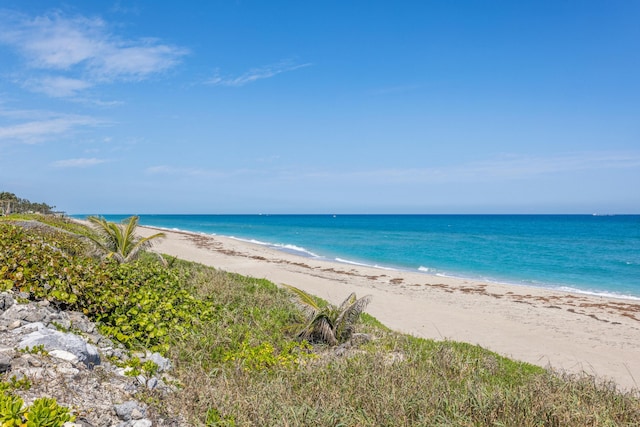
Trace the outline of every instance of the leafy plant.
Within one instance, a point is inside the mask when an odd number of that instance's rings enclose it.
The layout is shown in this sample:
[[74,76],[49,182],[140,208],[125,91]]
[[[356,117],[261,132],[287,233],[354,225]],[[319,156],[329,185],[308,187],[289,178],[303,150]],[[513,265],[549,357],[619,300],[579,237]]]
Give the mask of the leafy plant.
[[357,299],[355,292],[350,295],[338,306],[330,304],[321,307],[311,295],[299,289],[289,285],[285,285],[297,298],[298,300],[308,312],[308,322],[298,335],[300,339],[305,339],[311,342],[322,342],[331,345],[336,345],[348,341],[351,337],[354,331],[354,326],[360,315],[364,310],[370,301],[371,297],[370,295]]
[[10,394],[0,393],[0,422],[3,427],[23,426],[23,409],[24,401],[18,397]]
[[252,346],[245,340],[241,345],[240,349],[236,351],[229,351],[225,356],[224,360],[229,361],[234,361],[246,371],[261,371],[278,366],[288,368],[296,367],[304,364],[307,359],[316,357],[311,352],[312,348],[308,342],[304,341],[299,343],[293,342],[289,342],[278,352],[271,343],[264,342],[257,346]]
[[44,344],[40,344],[32,347],[26,346],[18,351],[28,354],[39,354],[45,356],[47,356],[49,353],[45,348]]
[[25,377],[18,379],[14,374],[8,381],[4,381],[0,382],[0,394],[6,391],[23,390],[29,390],[32,385],[31,380]]
[[116,224],[101,217],[91,216],[87,218],[93,226],[99,237],[90,237],[96,244],[106,252],[106,257],[115,259],[120,263],[127,263],[137,258],[141,250],[151,247],[152,240],[162,238],[166,236],[164,233],[157,233],[145,238],[138,238],[135,233],[139,220],[139,216],[132,216],[122,221],[122,224]]
[[52,233],[36,227],[27,232],[21,227],[0,222],[0,289],[7,290],[15,289],[29,294],[31,300],[47,299],[59,306],[82,312],[98,323],[101,332],[114,338],[130,348],[145,347],[153,351],[166,352],[172,335],[185,333],[195,326],[212,317],[214,311],[212,304],[194,296],[180,284],[183,279],[179,270],[165,268],[157,263],[143,257],[135,262],[123,264],[112,262],[99,263],[93,259],[80,253],[71,254],[60,248],[67,239],[78,239],[67,233]]
[[20,397],[4,393],[0,394],[0,422],[3,427],[61,427],[67,422],[75,420],[75,416],[71,414],[68,408],[60,406],[54,398],[37,398],[30,407],[23,408],[24,402]]
[[125,372],[125,376],[135,377],[142,374],[146,374],[148,376],[152,376],[156,374],[159,370],[159,366],[151,360],[147,360],[143,364],[138,357],[132,357],[125,362],[115,361],[116,365],[121,367],[128,368]]
[[206,417],[205,425],[208,427],[235,427],[236,423],[233,417],[229,416],[222,416],[218,410],[214,408],[209,408],[207,412]]
[[75,417],[70,413],[68,408],[59,406],[56,400],[51,398],[40,398],[35,400],[31,406],[29,407],[24,416],[27,420],[26,427],[58,427],[62,426],[67,422],[75,420]]

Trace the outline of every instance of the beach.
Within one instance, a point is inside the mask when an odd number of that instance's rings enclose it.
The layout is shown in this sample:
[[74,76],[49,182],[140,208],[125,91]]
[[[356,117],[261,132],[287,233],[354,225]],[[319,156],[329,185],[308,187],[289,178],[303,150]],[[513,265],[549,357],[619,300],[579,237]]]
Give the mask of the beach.
[[[372,300],[366,311],[391,329],[428,339],[461,341],[478,345],[510,358],[571,373],[586,372],[604,380],[612,380],[623,390],[640,389],[640,301],[557,291],[542,288],[508,285],[436,276],[428,274],[347,264],[306,257],[231,238],[167,230],[162,229],[168,237],[154,243],[155,251],[227,271],[258,278],[265,278],[277,284],[289,284],[337,304],[353,291],[359,296],[372,295]],[[154,227],[139,227],[139,235],[146,236],[159,232]]]

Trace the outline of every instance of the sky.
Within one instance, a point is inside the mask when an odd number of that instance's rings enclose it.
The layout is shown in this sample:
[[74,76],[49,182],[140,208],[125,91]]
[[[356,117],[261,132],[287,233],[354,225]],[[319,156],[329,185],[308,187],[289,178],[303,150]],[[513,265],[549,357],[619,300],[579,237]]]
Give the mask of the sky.
[[459,1],[265,1],[261,0],[161,1],[3,0],[0,4],[0,189],[35,202],[46,202],[70,214],[373,213],[640,213],[640,2],[611,0]]

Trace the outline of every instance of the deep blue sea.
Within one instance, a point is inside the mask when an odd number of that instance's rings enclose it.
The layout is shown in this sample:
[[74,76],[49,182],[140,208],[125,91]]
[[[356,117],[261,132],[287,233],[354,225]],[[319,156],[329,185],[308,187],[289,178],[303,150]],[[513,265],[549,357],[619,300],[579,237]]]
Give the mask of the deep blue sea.
[[[516,285],[526,285],[578,291],[589,293],[640,298],[640,215],[594,216],[590,215],[215,215],[141,215],[139,224],[150,226],[228,236],[271,246],[286,251],[343,262],[422,272],[446,276],[470,278]],[[119,221],[129,215],[104,215],[109,221]]]

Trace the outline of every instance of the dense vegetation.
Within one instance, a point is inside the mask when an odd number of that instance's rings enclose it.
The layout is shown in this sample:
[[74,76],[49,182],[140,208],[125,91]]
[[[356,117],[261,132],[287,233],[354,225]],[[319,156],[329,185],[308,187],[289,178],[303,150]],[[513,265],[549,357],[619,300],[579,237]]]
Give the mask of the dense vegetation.
[[13,193],[2,191],[4,192],[0,192],[0,215],[7,215],[13,213],[32,213],[51,214],[55,207],[42,202],[32,202],[24,198],[20,198]]
[[[0,222],[0,288],[28,294],[30,299],[47,299],[59,306],[83,311],[99,323],[100,330],[132,349],[144,347],[160,351],[172,359],[181,390],[170,397],[151,394],[142,397],[162,411],[181,413],[195,425],[222,426],[312,425],[343,426],[461,425],[558,426],[636,425],[640,424],[640,402],[635,394],[618,392],[612,384],[599,382],[591,377],[563,377],[534,366],[507,359],[476,346],[448,341],[442,342],[420,339],[390,331],[369,316],[363,315],[353,339],[338,347],[297,340],[308,320],[296,305],[292,293],[264,280],[254,279],[179,260],[165,266],[150,255],[127,264],[97,256],[90,239],[78,237],[92,232],[70,221],[37,216],[50,225],[11,216]],[[327,304],[316,299],[314,313],[322,313]]]

